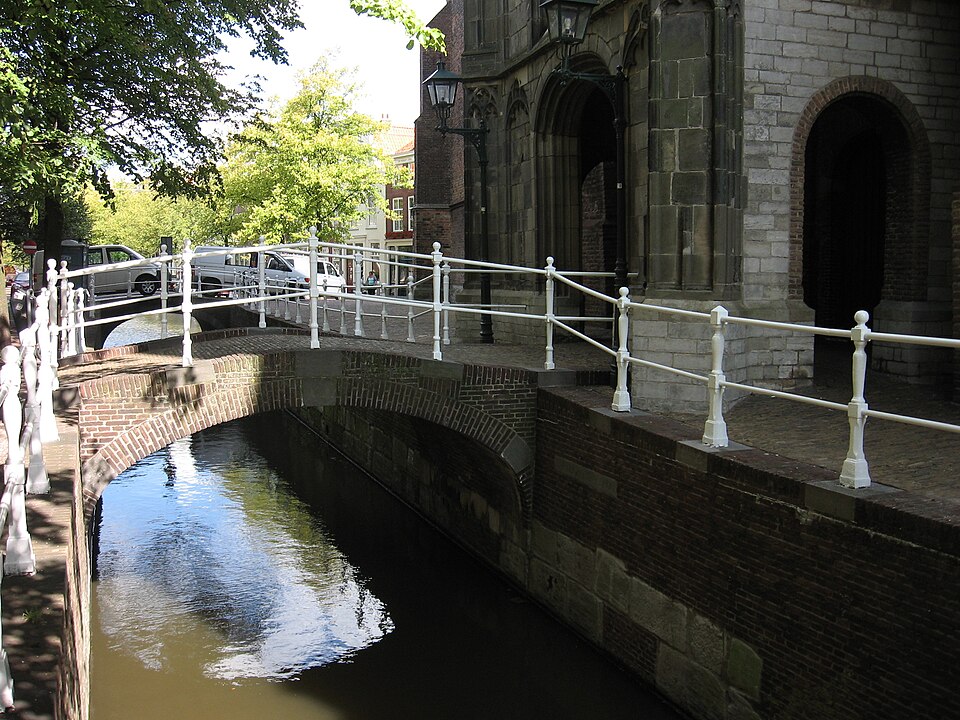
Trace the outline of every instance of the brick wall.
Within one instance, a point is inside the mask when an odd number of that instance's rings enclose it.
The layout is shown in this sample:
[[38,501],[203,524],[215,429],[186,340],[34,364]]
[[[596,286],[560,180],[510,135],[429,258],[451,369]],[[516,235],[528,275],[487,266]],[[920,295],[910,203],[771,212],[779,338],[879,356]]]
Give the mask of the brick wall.
[[[955,193],[952,207],[953,275],[953,338],[960,338],[960,191]],[[960,349],[953,352],[953,396],[955,400],[960,399]]]
[[941,519],[943,509],[906,494],[877,487],[854,494],[839,489],[832,473],[753,450],[710,451],[691,438],[689,429],[653,415],[615,415],[587,388],[540,391],[532,515],[522,522],[509,489],[511,480],[472,445],[433,426],[346,408],[327,410],[308,421],[421,513],[518,585],[558,618],[698,718],[840,720],[953,717],[960,713],[960,700],[953,691],[958,657],[954,639],[960,631],[960,531]]

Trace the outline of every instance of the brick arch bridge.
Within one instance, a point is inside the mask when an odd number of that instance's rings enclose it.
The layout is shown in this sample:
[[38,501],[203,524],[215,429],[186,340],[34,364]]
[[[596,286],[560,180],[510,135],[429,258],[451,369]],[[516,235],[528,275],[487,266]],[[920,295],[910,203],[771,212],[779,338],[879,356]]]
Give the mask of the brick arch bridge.
[[86,380],[78,387],[80,448],[85,512],[88,519],[105,487],[127,467],[173,441],[218,424],[264,412],[315,407],[365,408],[405,416],[432,423],[475,446],[493,463],[496,477],[511,477],[516,515],[528,523],[532,505],[533,443],[538,373],[529,370],[463,364],[379,352],[337,349],[296,349],[256,354],[232,354],[197,362],[194,368],[169,367]]

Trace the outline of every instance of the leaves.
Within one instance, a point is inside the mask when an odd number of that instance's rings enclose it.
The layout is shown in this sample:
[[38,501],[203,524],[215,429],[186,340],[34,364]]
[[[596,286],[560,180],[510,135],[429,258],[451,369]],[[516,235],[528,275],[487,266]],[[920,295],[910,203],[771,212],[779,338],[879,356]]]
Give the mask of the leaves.
[[385,127],[353,109],[351,103],[354,92],[352,78],[346,71],[330,67],[329,59],[321,59],[301,81],[301,88],[297,95],[283,106],[247,125],[227,148],[227,161],[222,170],[224,182],[224,224],[230,234],[253,240],[262,234],[274,243],[303,236],[307,225],[317,225],[319,236],[329,239],[341,238],[351,223],[365,213],[368,197],[375,196],[384,204],[377,187],[393,180],[393,164],[370,140]]
[[420,42],[425,48],[445,53],[445,45],[443,33],[437,29],[428,27],[422,23],[413,10],[400,0],[350,0],[350,7],[358,14],[365,14],[401,24],[410,38],[406,49],[413,49],[416,40]]

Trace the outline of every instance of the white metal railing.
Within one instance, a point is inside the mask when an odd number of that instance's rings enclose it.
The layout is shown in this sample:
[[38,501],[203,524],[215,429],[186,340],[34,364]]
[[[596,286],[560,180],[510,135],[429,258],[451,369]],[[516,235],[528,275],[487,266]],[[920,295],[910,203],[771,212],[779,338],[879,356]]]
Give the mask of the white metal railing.
[[[864,426],[868,416],[955,433],[960,432],[958,425],[869,409],[865,396],[866,346],[871,340],[959,349],[959,340],[873,332],[867,325],[868,313],[860,310],[850,331],[732,316],[720,305],[708,313],[632,301],[624,287],[613,298],[579,282],[603,274],[560,271],[549,257],[544,268],[529,268],[443,256],[437,242],[429,255],[382,248],[371,253],[378,263],[395,267],[394,275],[406,274],[405,283],[376,287],[376,294],[365,294],[359,282],[371,257],[363,247],[318,241],[313,228],[306,243],[193,251],[188,240],[181,255],[165,254],[145,261],[161,266],[161,308],[100,321],[87,319],[88,312],[130,301],[85,306],[83,292],[71,291],[70,279],[102,269],[48,271],[49,306],[57,315],[61,346],[65,353],[82,351],[84,327],[149,314],[183,313],[183,366],[193,365],[189,319],[198,301],[210,308],[241,304],[257,314],[259,327],[265,327],[268,315],[310,327],[311,347],[319,347],[320,332],[332,332],[334,318],[339,317],[339,333],[365,337],[365,318],[380,319],[380,338],[389,340],[388,321],[405,320],[406,342],[416,342],[415,325],[426,323],[434,360],[443,358],[443,347],[450,344],[450,314],[486,315],[543,323],[545,335],[544,369],[556,368],[554,338],[557,329],[610,355],[618,372],[611,408],[622,413],[632,408],[627,369],[634,364],[703,384],[709,406],[701,442],[712,447],[728,447],[727,427],[723,415],[723,395],[729,389],[810,404],[846,413],[848,420],[848,453],[840,472],[840,483],[853,489],[869,486],[870,476],[863,448]],[[726,330],[730,325],[752,326],[780,333],[795,333],[848,339],[851,343],[852,393],[847,404],[727,380],[724,370]],[[281,250],[307,252],[311,269],[321,256],[343,268],[352,264],[354,284],[333,289],[317,286],[315,271],[310,274],[308,287],[272,283],[265,274],[262,256],[257,268],[238,275],[226,298],[212,298],[191,283],[193,258],[219,254],[258,253]],[[695,372],[631,355],[630,318],[657,312],[708,326],[710,335],[710,372]],[[524,274],[545,282],[544,312],[513,306],[482,306],[457,303],[451,292],[451,275],[477,273]],[[594,316],[557,315],[558,283],[569,296],[577,293],[610,310]],[[581,329],[584,322],[613,323],[612,344],[601,343]],[[169,305],[168,282],[177,288],[183,297],[179,304]],[[383,289],[393,290],[397,295],[383,295]]]
[[[25,494],[41,494],[49,492],[50,485],[43,456],[43,444],[59,439],[53,407],[54,372],[51,360],[52,351],[47,292],[46,288],[38,295],[35,321],[19,333],[20,347],[8,344],[0,353],[0,404],[7,443],[7,458],[4,468],[4,486],[0,502],[0,536],[6,529],[7,536],[2,576],[35,574],[36,564],[32,541],[27,525]],[[0,644],[0,711],[14,706],[13,681],[6,649]],[[21,385],[25,390],[25,400],[21,403]]]

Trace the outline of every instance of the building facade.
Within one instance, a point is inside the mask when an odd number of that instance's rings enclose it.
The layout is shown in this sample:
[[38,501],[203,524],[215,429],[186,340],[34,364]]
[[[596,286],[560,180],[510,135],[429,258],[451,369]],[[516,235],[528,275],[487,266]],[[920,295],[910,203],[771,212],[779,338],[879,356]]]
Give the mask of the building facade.
[[[632,298],[705,311],[721,302],[732,314],[850,329],[856,310],[867,309],[873,330],[949,336],[952,328],[951,200],[960,185],[960,4],[945,0],[601,0],[594,9],[585,40],[570,54],[569,69],[595,77],[625,75],[623,109],[598,82],[559,76],[560,52],[548,39],[538,0],[509,0],[501,13],[499,0],[451,0],[434,21],[448,36],[448,67],[462,74],[468,91],[453,120],[489,126],[490,258],[497,261],[542,267],[550,255],[559,269],[615,271],[618,201],[625,207],[625,258]],[[421,251],[436,239],[456,253],[458,241],[469,257],[475,250],[476,161],[471,148],[432,132],[433,114],[427,104],[417,124],[419,177],[417,241]],[[810,337],[784,336],[738,326],[729,331],[727,378],[782,388],[811,376],[815,344]],[[710,370],[703,349],[707,328],[634,313],[635,353],[694,371]],[[951,356],[939,351],[891,351],[877,343],[870,356],[875,366],[917,382],[948,376]],[[705,402],[701,386],[685,388],[651,370],[635,369],[633,393],[648,408]],[[494,300],[536,302],[539,289],[504,279],[494,285]],[[624,191],[617,195],[617,119],[623,124]],[[428,75],[438,58],[424,53],[423,72]]]
[[[388,185],[379,187],[376,192],[385,199],[388,212],[384,212],[381,204],[375,196],[368,197],[360,219],[349,228],[348,243],[360,247],[364,259],[359,280],[363,280],[372,271],[384,287],[397,284],[403,273],[387,254],[380,251],[385,249],[412,250],[412,231],[397,231],[397,217],[393,210],[396,198],[400,197],[399,205],[401,209],[400,225],[405,228],[410,225],[409,212],[413,202],[406,197],[413,195],[413,188],[402,188]],[[413,171],[413,148],[414,128],[407,126],[390,125],[373,140],[390,160]],[[348,284],[353,284],[355,272],[353,263],[346,261],[344,271]],[[385,123],[389,122],[387,118],[382,118]]]

